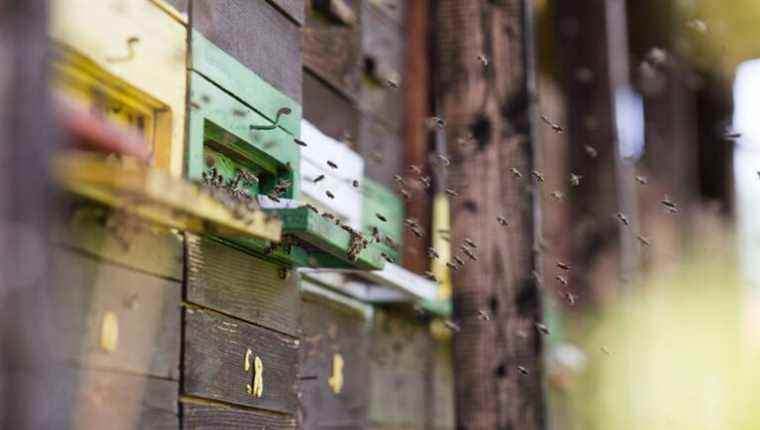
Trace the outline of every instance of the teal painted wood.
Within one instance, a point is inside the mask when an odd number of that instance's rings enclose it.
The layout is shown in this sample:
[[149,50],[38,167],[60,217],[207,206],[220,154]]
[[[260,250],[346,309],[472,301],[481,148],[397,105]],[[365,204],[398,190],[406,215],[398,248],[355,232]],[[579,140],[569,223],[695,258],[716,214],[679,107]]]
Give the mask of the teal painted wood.
[[302,108],[297,102],[279,91],[231,56],[212,43],[197,30],[192,30],[191,35],[192,39],[191,43],[192,69],[201,74],[241,100],[246,104],[268,119],[268,124],[272,124],[276,117],[277,111],[285,107],[291,109],[291,114],[280,118],[279,126],[293,136],[300,137],[300,123],[302,115]]
[[[260,179],[271,188],[279,179],[290,179],[293,185],[282,197],[298,199],[300,191],[300,147],[293,141],[293,137],[280,127],[269,130],[250,130],[251,125],[265,125],[271,122],[248,106],[242,103],[196,72],[190,72],[190,85],[191,89],[189,123],[187,164],[188,178],[199,181],[207,167],[205,163],[204,150],[210,145],[217,149],[221,147],[228,150],[227,154],[250,170],[266,174]],[[298,117],[300,133],[300,109],[291,113],[289,117]],[[268,190],[263,186],[263,192]]]
[[[324,218],[307,208],[303,207],[294,209],[280,209],[270,211],[277,214],[283,222],[283,235],[294,236],[317,249],[307,248],[309,256],[307,263],[308,267],[349,268],[357,268],[363,270],[379,270],[384,267],[385,261],[381,255],[382,251],[378,244],[372,243],[361,252],[355,261],[348,260],[347,253],[351,240],[351,235],[333,222]],[[329,256],[321,255],[326,252]]]
[[[382,252],[384,252],[398,262],[400,254],[400,247],[402,246],[403,230],[404,210],[402,201],[382,184],[365,177],[362,184],[362,193],[363,197],[362,208],[362,228],[365,233],[371,233],[372,227],[377,227],[380,233],[384,236],[388,236],[399,245],[399,251],[395,250],[386,244],[381,244]],[[383,223],[377,216],[378,212],[388,220]]]

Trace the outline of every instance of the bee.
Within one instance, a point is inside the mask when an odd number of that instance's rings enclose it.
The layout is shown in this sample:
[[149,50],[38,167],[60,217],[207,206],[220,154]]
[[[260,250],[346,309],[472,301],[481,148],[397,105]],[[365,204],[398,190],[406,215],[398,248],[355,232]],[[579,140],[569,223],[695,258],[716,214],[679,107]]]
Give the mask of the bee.
[[478,248],[474,241],[473,240],[469,238],[465,238],[464,241],[466,245],[472,248],[476,249]]
[[448,188],[445,191],[447,195],[451,196],[452,197],[457,197],[458,195],[458,193],[452,189]]
[[440,257],[438,253],[433,247],[429,247],[427,250],[427,253],[428,257],[437,259]]
[[600,349],[603,353],[609,356],[612,354],[606,346],[601,346]]
[[663,200],[661,200],[661,204],[671,213],[678,213],[679,210],[676,203],[671,200],[670,199],[666,194]]
[[485,311],[483,310],[479,310],[478,313],[478,315],[481,320],[488,321],[491,319],[489,314]]
[[322,215],[323,218],[331,220],[336,220],[335,215],[331,214],[333,213],[324,212]]
[[541,183],[545,182],[545,179],[542,173],[536,170],[532,170],[531,175],[535,178],[537,182],[541,182]]
[[407,218],[404,220],[404,224],[411,227],[419,227],[419,225],[415,218]]
[[315,178],[314,177],[313,183],[317,183],[325,179],[325,175],[324,174],[320,174],[320,175]]
[[307,147],[308,146],[307,143],[297,138],[294,138],[294,142],[298,145],[303,147]]
[[386,81],[386,85],[391,88],[396,89],[399,87],[399,83],[396,80],[389,78]]
[[329,160],[327,160],[327,165],[332,168],[335,169],[339,168],[338,167],[337,164]]
[[381,253],[381,257],[384,259],[389,263],[394,263],[394,261],[391,257],[384,253]]
[[402,188],[398,191],[401,193],[405,200],[409,200],[411,198],[411,194],[406,190]]
[[410,164],[409,169],[413,174],[420,175],[422,172],[422,168],[416,165],[411,165]]
[[516,333],[517,337],[524,340],[525,338],[526,340],[528,336],[526,332],[521,330],[517,330]]
[[570,173],[570,179],[569,179],[571,186],[576,187],[580,185],[580,181],[582,178],[582,176],[574,173]]
[[247,171],[243,170],[239,170],[237,171],[244,181],[250,184],[257,183],[259,183],[259,178],[255,175]]
[[410,229],[414,235],[418,238],[420,238],[424,237],[424,233],[417,227],[411,227]]
[[645,185],[648,183],[648,179],[646,177],[637,175],[636,177],[635,175],[635,179],[639,184],[643,185]]
[[399,246],[391,237],[387,236],[384,237],[384,242],[391,248],[397,250],[398,250]]
[[636,236],[638,237],[637,238],[640,243],[645,246],[649,246],[650,244],[650,242],[648,238],[640,234]]
[[460,257],[458,256],[454,256],[454,260],[456,261],[459,266],[464,266],[465,264],[464,260]]
[[736,132],[729,131],[724,134],[724,138],[728,140],[733,140],[741,138],[742,134],[737,132]]
[[444,325],[450,330],[456,333],[460,332],[461,330],[460,326],[452,321],[450,320],[446,320],[445,322],[444,320]]
[[576,296],[572,293],[567,291],[566,296],[569,305],[572,306],[576,303]]
[[446,266],[455,271],[458,271],[459,269],[459,268],[456,264],[451,262],[452,261],[448,261],[447,263],[446,261]]
[[126,40],[128,53],[125,57],[117,58],[107,58],[106,60],[109,62],[117,62],[128,61],[133,59],[135,55],[134,45],[140,41],[140,38],[136,36],[131,36]]
[[433,272],[429,271],[425,271],[424,274],[427,278],[431,280],[431,281],[438,282],[438,280]]
[[534,325],[539,332],[544,335],[548,335],[551,333],[550,332],[547,326],[541,323],[535,323]]
[[664,49],[657,47],[652,47],[646,55],[646,59],[653,65],[655,66],[664,64],[668,58],[668,53]]
[[522,174],[517,168],[513,167],[510,170],[514,177],[518,179],[522,178],[523,175]]
[[243,117],[247,115],[249,113],[245,110],[237,109],[233,109],[233,111],[232,112],[234,116],[239,117]]
[[562,127],[558,124],[553,122],[545,115],[541,115],[540,117],[543,122],[547,125],[551,127],[554,132],[559,134],[564,132],[565,131],[563,127]]
[[371,229],[371,234],[374,240],[379,243],[381,240],[379,229],[375,226],[374,225]]
[[558,281],[564,286],[567,286],[568,284],[567,278],[566,278],[561,275],[556,275],[555,278]]
[[537,270],[532,270],[531,273],[531,275],[535,281],[535,282],[537,286],[541,286],[542,284],[542,279],[540,275]]
[[630,222],[626,216],[626,215],[621,212],[617,212],[616,215],[617,219],[625,225],[627,226],[630,225]]
[[584,149],[588,156],[592,158],[596,158],[598,155],[598,151],[592,146],[588,145],[584,145]]
[[393,176],[393,178],[400,186],[404,186],[405,184],[405,182],[402,176],[401,176],[397,174]]
[[425,188],[430,188],[431,182],[431,178],[426,176],[427,177],[421,177],[417,179],[423,184]]
[[281,202],[278,196],[273,193],[269,193],[268,195],[267,193],[267,197],[277,203],[279,203]]
[[426,122],[427,127],[432,130],[432,129],[437,128],[441,129],[445,127],[446,123],[443,119],[436,116],[432,116],[427,119]]
[[328,198],[333,199],[335,198],[334,194],[331,191],[327,190],[326,189],[325,194],[326,194]]
[[509,227],[509,223],[507,219],[506,218],[502,216],[498,216],[497,218],[497,222],[502,226],[507,227]]
[[201,105],[194,101],[190,101],[190,104],[191,108],[196,109],[200,109]]
[[355,188],[359,188],[360,184],[358,180],[354,179],[352,182],[352,186]]
[[567,264],[560,261],[557,261],[556,263],[557,267],[563,270],[567,271],[571,270],[571,267]]
[[522,374],[524,375],[528,375],[529,373],[528,369],[523,366],[517,366],[518,371]]
[[699,33],[706,33],[708,29],[707,25],[704,21],[697,19],[693,19],[686,22],[686,26],[691,29]]
[[462,250],[471,260],[476,261],[478,260],[477,256],[469,249],[465,247],[463,247]]
[[314,206],[310,204],[306,203],[303,207],[305,207],[317,214],[319,214],[319,210]]
[[559,201],[565,200],[564,199],[564,194],[560,191],[554,191],[549,195]]
[[205,103],[209,103],[211,102],[211,98],[207,95],[206,94],[202,94],[201,97],[201,102]]
[[384,158],[383,154],[378,151],[372,151],[369,155],[369,159],[372,163],[377,164],[381,164],[384,160]]
[[451,164],[450,160],[443,154],[439,153],[435,155],[443,164],[444,166],[448,166]]
[[478,61],[481,63],[484,68],[487,67],[488,67],[489,61],[487,57],[483,54],[479,54],[477,57]]
[[375,214],[378,219],[383,222],[387,222],[387,218],[381,214],[379,213],[377,213]]

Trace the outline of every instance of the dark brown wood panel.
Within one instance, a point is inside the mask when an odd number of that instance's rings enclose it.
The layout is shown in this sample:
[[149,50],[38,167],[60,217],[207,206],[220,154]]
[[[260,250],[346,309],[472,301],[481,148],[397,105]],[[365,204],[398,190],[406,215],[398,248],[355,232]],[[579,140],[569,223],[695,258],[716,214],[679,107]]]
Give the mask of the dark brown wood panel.
[[[294,414],[298,407],[296,392],[298,369],[298,350],[299,340],[209,311],[195,308],[186,308],[185,313],[185,329],[183,375],[183,393],[195,396],[279,412]],[[261,397],[256,397],[246,391],[246,384],[252,384],[253,374],[244,370],[244,359],[249,348],[254,356],[260,357],[263,365],[263,392]]]
[[187,234],[187,279],[186,300],[256,324],[295,336],[297,335],[300,298],[295,277],[290,269],[262,260],[216,241]]
[[[304,299],[302,310],[303,344],[301,351],[301,368],[302,380],[300,384],[303,428],[366,428],[367,419],[369,370],[368,355],[370,324],[362,316],[338,304],[331,304],[308,297]],[[337,353],[342,360],[342,386],[337,394],[329,383],[331,377],[335,376],[334,358]]]
[[210,0],[194,0],[192,10],[192,25],[213,43],[234,57],[243,64],[279,90],[299,103],[301,102],[302,61],[302,40],[300,27],[267,2],[260,0],[228,0],[224,1]]
[[[307,14],[306,25],[303,31],[304,47],[303,58],[304,64],[307,68],[348,97],[353,98],[358,94],[361,74],[361,35],[359,22],[352,25],[347,25],[330,20],[325,13],[311,6]],[[361,15],[361,4],[359,0],[351,0],[347,2],[358,19]]]
[[182,280],[183,254],[181,237],[165,229],[141,221],[137,218],[128,216],[103,207],[89,204],[74,204],[70,209],[70,216],[57,221],[54,226],[54,241],[109,261],[135,269],[139,271],[177,280]]
[[359,133],[358,125],[359,121],[359,113],[350,101],[333,90],[311,73],[304,73],[303,88],[304,95],[303,112],[304,118],[313,124],[328,136],[341,140],[347,132],[355,142]]
[[139,429],[152,430],[179,429],[180,425],[178,414],[178,382],[129,374],[90,370],[71,370],[78,384],[74,403],[72,428],[86,429],[133,430]]
[[293,430],[297,428],[296,417],[264,411],[241,409],[225,406],[183,401],[181,405],[183,430],[206,430],[227,429],[232,430],[241,429]]
[[397,174],[403,174],[403,160],[402,141],[399,133],[391,130],[381,123],[368,115],[362,115],[359,136],[359,151],[366,161],[365,170],[365,175],[384,184],[392,189],[396,188],[393,176]]
[[[363,66],[364,70],[361,88],[360,107],[363,112],[371,114],[394,130],[400,129],[403,109],[403,99],[402,95],[404,79],[403,57],[404,53],[403,32],[375,8],[365,4],[362,14],[362,36]],[[392,88],[387,83],[387,78],[395,74],[395,81],[400,84],[401,88]]]
[[427,356],[430,343],[427,326],[417,323],[408,316],[392,311],[378,311],[375,317],[370,355],[370,396],[369,419],[372,426],[379,428],[424,428],[426,419],[426,394]]
[[267,0],[271,3],[290,18],[300,25],[304,25],[305,15],[305,0]]
[[[178,282],[158,278],[105,262],[71,250],[56,248],[53,257],[54,276],[68,287],[59,291],[58,305],[66,314],[64,331],[77,334],[77,342],[68,344],[67,356],[79,365],[172,379],[179,379],[180,337],[180,307],[181,287]],[[106,331],[113,334],[110,342],[104,339]]]

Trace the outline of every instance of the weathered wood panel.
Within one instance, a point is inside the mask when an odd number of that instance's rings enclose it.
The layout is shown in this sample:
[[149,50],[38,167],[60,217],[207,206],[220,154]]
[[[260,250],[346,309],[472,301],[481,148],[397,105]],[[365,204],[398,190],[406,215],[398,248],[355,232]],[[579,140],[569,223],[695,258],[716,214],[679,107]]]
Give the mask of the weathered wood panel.
[[[303,379],[300,384],[302,408],[303,428],[366,428],[368,400],[369,365],[368,361],[369,333],[370,326],[363,316],[350,309],[309,297],[304,299],[302,316],[303,338],[304,344],[301,350],[301,373]],[[331,379],[338,375],[342,376],[342,385],[337,393],[331,384]],[[342,369],[336,369],[334,361],[336,356],[342,361]]]
[[304,25],[305,15],[305,8],[306,10],[305,0],[267,0],[299,25]]
[[368,115],[362,115],[359,134],[359,151],[367,160],[365,175],[379,182],[392,189],[396,190],[396,184],[392,177],[396,174],[403,174],[403,158],[402,143],[399,133],[391,130]]
[[[70,250],[56,248],[53,256],[54,277],[67,286],[59,292],[58,303],[67,316],[63,330],[77,334],[77,342],[70,345],[66,355],[80,365],[172,379],[179,379],[180,337],[180,307],[181,287],[179,283],[151,276],[101,261]],[[106,324],[110,325],[111,331],[108,340],[103,338]]]
[[296,282],[291,270],[283,266],[270,263],[216,241],[187,234],[187,282],[186,298],[189,301],[256,324],[295,336],[297,335],[300,298]]
[[90,370],[73,370],[69,370],[80,384],[77,389],[74,406],[72,427],[76,429],[144,430],[167,429],[179,429],[180,425],[177,402],[179,382],[120,373]]
[[181,237],[165,229],[145,223],[134,217],[125,216],[100,206],[88,204],[72,208],[70,218],[57,221],[54,227],[54,241],[112,262],[158,276],[182,281],[183,253]]
[[338,140],[342,140],[346,134],[351,136],[355,140],[359,133],[359,113],[349,100],[339,95],[316,77],[308,72],[303,75],[303,91],[304,97],[303,114],[304,118],[313,124],[326,135]]
[[302,60],[301,55],[302,44],[300,28],[267,2],[262,1],[238,0],[217,1],[213,0],[194,0],[192,10],[192,23],[194,28],[198,30],[213,43],[231,55],[262,78],[290,97],[301,103]]
[[[303,60],[306,67],[348,97],[353,98],[358,94],[361,74],[361,35],[359,22],[349,25],[334,22],[328,19],[324,12],[317,9],[312,5],[309,9],[303,34],[304,43]],[[352,0],[347,3],[358,19],[361,15],[361,4],[359,0]]]
[[402,428],[417,429],[424,428],[426,419],[426,371],[429,342],[427,327],[415,322],[408,317],[392,311],[376,312],[370,351],[370,394],[369,421],[373,428]]
[[[403,51],[404,46],[403,33],[375,8],[365,4],[362,10],[362,43],[364,74],[361,87],[360,104],[361,111],[372,115],[387,126],[394,130],[399,130],[403,111]],[[391,78],[402,86],[401,88],[391,88],[386,81]]]
[[[296,390],[298,367],[298,340],[206,310],[187,308],[185,312],[185,329],[183,375],[183,393],[190,395],[285,413],[296,413],[298,405]],[[260,398],[247,392],[246,386],[253,383],[253,373],[244,371],[244,362],[248,350],[255,356],[260,357],[263,367],[263,391]]]
[[432,364],[432,368],[427,382],[430,386],[428,391],[429,395],[427,400],[428,408],[428,428],[439,430],[447,430],[456,428],[455,416],[454,383],[454,376],[452,358],[451,345],[450,341],[440,341],[431,342],[429,354],[431,354]]
[[227,429],[231,430],[242,429],[288,430],[297,429],[296,418],[291,416],[263,411],[238,409],[221,405],[204,404],[203,402],[192,402],[184,400],[181,405],[183,430]]
[[401,26],[405,26],[405,17],[407,5],[407,1],[411,1],[415,2],[419,0],[368,0],[368,2],[372,7],[376,9],[385,16],[394,22],[394,24]]

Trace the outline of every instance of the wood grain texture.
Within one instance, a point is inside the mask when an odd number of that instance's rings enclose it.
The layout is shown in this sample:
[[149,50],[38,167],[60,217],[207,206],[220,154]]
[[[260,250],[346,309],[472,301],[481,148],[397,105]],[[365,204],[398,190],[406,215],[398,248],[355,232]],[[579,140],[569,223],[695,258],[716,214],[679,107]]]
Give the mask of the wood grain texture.
[[364,156],[367,161],[365,169],[365,175],[370,178],[381,183],[391,189],[396,190],[396,183],[393,178],[396,174],[404,174],[403,167],[403,156],[401,135],[396,131],[390,129],[369,115],[363,114],[360,120],[359,143],[358,152]]
[[351,135],[355,142],[359,134],[359,115],[358,111],[351,101],[341,96],[314,75],[308,71],[303,74],[303,92],[304,96],[303,113],[304,118],[313,124],[323,133],[337,140],[342,140],[345,134]]
[[[361,13],[362,25],[362,47],[364,70],[359,101],[360,108],[363,112],[371,115],[394,131],[400,129],[403,113],[404,69],[404,33],[376,9],[365,3]],[[397,89],[389,87],[385,79],[388,73],[397,75],[396,79],[401,86]],[[379,80],[370,72],[374,69],[376,73],[380,73]]]
[[429,347],[429,338],[426,326],[419,324],[398,312],[392,311],[378,311],[374,320],[372,342],[370,349],[370,379],[369,420],[372,427],[383,428],[424,428],[426,420],[426,388],[427,362],[425,358]]
[[271,3],[283,13],[299,25],[303,25],[305,18],[305,8],[306,10],[305,0],[267,0]]
[[180,425],[177,402],[179,382],[127,374],[90,370],[72,370],[68,371],[78,380],[77,394],[75,398],[72,428],[78,429],[149,430],[162,430],[179,429]]
[[[350,309],[312,297],[304,298],[301,320],[304,344],[301,350],[301,374],[305,379],[300,383],[303,428],[366,428],[368,400],[369,365],[368,361],[369,333],[370,326],[361,315]],[[335,393],[328,384],[328,380],[333,374],[333,354],[340,354],[344,362],[343,373],[343,385],[339,393]]]
[[297,428],[296,419],[289,415],[280,414],[263,411],[240,409],[218,405],[188,402],[184,402],[180,405],[182,413],[182,428],[186,430],[213,430],[222,428],[232,430],[241,429],[293,430]]
[[[327,82],[347,97],[353,99],[358,93],[361,74],[361,39],[360,22],[352,26],[338,24],[328,19],[323,12],[316,9],[310,4],[303,33],[304,46],[303,57],[304,65],[315,74]],[[352,0],[347,2],[357,17],[361,16],[361,4],[359,0]]]
[[70,208],[70,217],[58,219],[54,225],[54,242],[68,246],[105,260],[114,263],[157,276],[182,281],[183,261],[182,238],[166,229],[143,222],[136,217],[126,217],[103,206],[75,203]]
[[[296,391],[298,372],[298,343],[296,339],[206,310],[187,308],[185,312],[185,332],[183,366],[183,393],[189,395],[278,412],[292,414],[296,413],[298,406]],[[264,367],[263,374],[264,389],[262,397],[254,397],[246,392],[246,385],[252,383],[253,374],[244,370],[244,359],[248,348],[255,355],[260,357]]]
[[[298,335],[298,320],[300,299],[295,277],[286,267],[265,261],[216,241],[192,235],[187,235],[187,263],[186,300],[256,324],[294,336]],[[280,278],[284,273],[289,279]]]
[[[180,338],[180,307],[181,287],[179,283],[151,276],[108,263],[67,249],[54,248],[53,262],[54,276],[68,287],[59,291],[58,303],[68,316],[64,330],[78,334],[77,342],[70,345],[66,355],[82,366],[140,374],[177,380],[179,376]],[[104,316],[107,312],[115,315],[118,326],[118,340],[113,351],[104,350],[101,345],[101,333]]]
[[262,78],[299,103],[301,102],[302,44],[300,28],[267,2],[263,1],[237,0],[218,1],[212,0],[194,0],[192,10],[192,25],[213,43],[231,55]]

